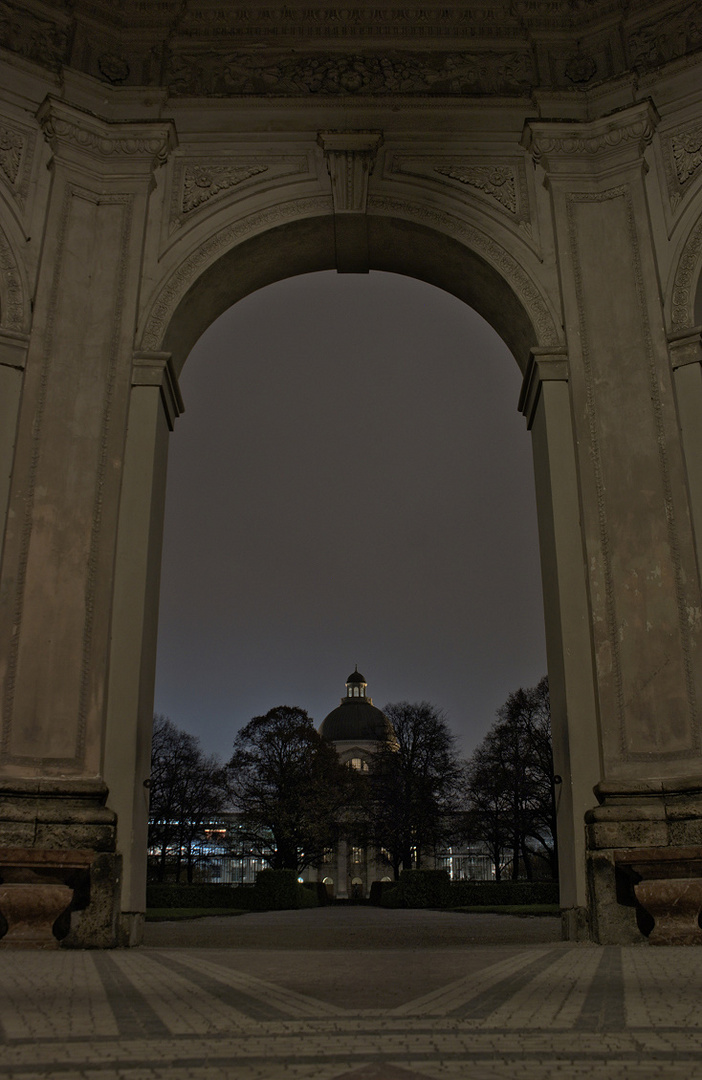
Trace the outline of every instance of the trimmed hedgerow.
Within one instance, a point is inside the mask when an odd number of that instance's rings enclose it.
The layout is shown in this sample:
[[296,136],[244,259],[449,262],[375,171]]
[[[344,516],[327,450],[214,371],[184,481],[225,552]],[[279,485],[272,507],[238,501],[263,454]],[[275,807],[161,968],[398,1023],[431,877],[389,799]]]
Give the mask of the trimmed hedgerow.
[[559,904],[559,887],[557,882],[539,881],[506,881],[496,882],[474,881],[451,882],[449,906],[453,907],[466,906],[493,906],[542,904]]
[[450,880],[447,870],[403,870],[396,887],[382,892],[381,905],[387,907],[430,908],[439,908],[448,906],[450,902]]
[[380,881],[376,880],[371,883],[369,895],[369,904],[377,906],[381,905],[382,899],[388,892],[397,887],[397,881]]
[[294,909],[306,907],[318,907],[317,895],[297,881],[297,873],[293,870],[281,870],[267,869],[259,872],[256,878],[256,883],[252,892],[252,909],[258,911]]
[[183,884],[163,883],[147,885],[147,908],[250,908],[253,887],[203,884]]
[[404,870],[398,883],[384,883],[388,887],[380,890],[379,899],[375,901],[384,907],[430,908],[445,908],[479,906],[518,906],[558,904],[559,900],[558,882],[505,881],[501,882],[465,881],[450,882],[446,870]]

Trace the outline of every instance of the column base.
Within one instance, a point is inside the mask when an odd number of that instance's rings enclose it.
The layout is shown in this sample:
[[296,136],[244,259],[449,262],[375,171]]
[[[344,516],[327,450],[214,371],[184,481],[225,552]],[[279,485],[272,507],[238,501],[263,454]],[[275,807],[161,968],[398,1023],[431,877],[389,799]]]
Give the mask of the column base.
[[[115,853],[116,815],[104,806],[108,788],[98,779],[51,779],[0,779],[0,886],[23,886],[4,894],[4,903],[12,908],[12,919],[0,908],[8,928],[3,934],[4,924],[0,928],[0,944],[4,944],[13,924],[25,917],[31,923],[48,894],[45,887],[68,889],[68,900],[52,921],[51,933],[57,943],[70,948],[112,948],[118,944],[118,924],[121,877],[121,857]],[[41,947],[56,947],[45,942]]]
[[688,910],[697,900],[695,883],[702,880],[702,781],[698,778],[673,778],[601,783],[595,790],[601,804],[586,814],[587,866],[592,940],[600,944],[658,944],[668,943],[697,944],[693,915]]

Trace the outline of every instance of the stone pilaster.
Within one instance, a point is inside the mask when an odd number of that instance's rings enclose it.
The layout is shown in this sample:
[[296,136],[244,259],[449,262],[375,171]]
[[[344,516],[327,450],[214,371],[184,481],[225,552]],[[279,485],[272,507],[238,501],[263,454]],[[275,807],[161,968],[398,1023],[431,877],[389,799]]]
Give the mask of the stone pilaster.
[[554,753],[555,793],[558,822],[559,874],[564,936],[570,940],[588,937],[586,863],[584,818],[592,803],[592,788],[599,778],[599,742],[585,560],[581,533],[576,451],[569,387],[568,361],[565,349],[533,349],[524,380],[519,404],[531,431],[537,501]]
[[115,561],[105,748],[105,777],[110,793],[110,804],[117,813],[117,848],[124,856],[124,873],[121,896],[120,944],[139,944],[145,907],[146,865],[144,853],[147,848],[150,762],[159,600],[160,568],[165,500],[168,435],[184,407],[168,353],[139,353],[134,355]]
[[[698,707],[702,697],[702,608],[697,560],[690,525],[691,509],[659,288],[660,278],[645,186],[645,152],[654,135],[658,116],[648,101],[592,122],[534,122],[527,125],[524,142],[544,171],[551,198],[570,364],[569,382],[578,454],[579,489],[595,667],[600,756],[599,806],[588,813],[589,887],[594,936],[602,942],[640,940],[633,886],[618,870],[618,853],[632,847],[663,847],[680,842],[669,811],[678,794],[695,817],[690,795],[702,781],[702,729]],[[685,832],[688,838],[702,829],[702,818]]]
[[[52,849],[82,848],[86,814],[102,829],[106,812],[111,819],[111,841],[101,838],[101,851],[115,850],[114,817],[104,783],[105,717],[116,535],[124,456],[124,434],[131,392],[132,348],[149,196],[155,169],[175,142],[170,123],[110,123],[49,97],[37,115],[51,149],[51,183],[29,343],[15,431],[14,464],[0,584],[0,686],[2,705],[0,749],[0,848],[14,842],[13,805],[20,805],[17,784],[34,785],[37,821],[43,820],[42,801],[45,797],[56,827],[35,834],[32,845]],[[80,823],[55,813],[53,785],[60,782],[62,805],[69,805],[71,786],[97,785],[95,797],[84,804]],[[107,931],[85,921],[84,944],[105,940]],[[118,896],[120,875],[113,867],[110,889]]]

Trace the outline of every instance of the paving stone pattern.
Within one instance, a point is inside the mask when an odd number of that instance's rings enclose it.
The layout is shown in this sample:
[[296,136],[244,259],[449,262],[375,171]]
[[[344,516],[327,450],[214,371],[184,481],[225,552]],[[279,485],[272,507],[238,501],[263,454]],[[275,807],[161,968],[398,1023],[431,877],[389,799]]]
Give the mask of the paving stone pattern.
[[[543,942],[520,943],[520,919],[483,920],[484,944],[461,944],[461,931],[473,941],[475,917],[433,912],[370,913],[344,909],[321,913],[297,912],[222,920],[209,919],[209,947],[175,947],[184,930],[174,923],[158,929],[159,941],[170,935],[172,945],[111,952],[54,952],[8,951],[0,954],[0,1078],[80,1080],[298,1080],[459,1080],[550,1080],[702,1077],[702,954],[694,948],[610,947],[574,946],[555,941],[552,923],[521,928],[525,938],[542,936]],[[319,948],[315,925],[322,936],[335,927],[337,948]],[[374,947],[363,948],[364,927]],[[377,929],[384,930],[384,944],[377,944]]]

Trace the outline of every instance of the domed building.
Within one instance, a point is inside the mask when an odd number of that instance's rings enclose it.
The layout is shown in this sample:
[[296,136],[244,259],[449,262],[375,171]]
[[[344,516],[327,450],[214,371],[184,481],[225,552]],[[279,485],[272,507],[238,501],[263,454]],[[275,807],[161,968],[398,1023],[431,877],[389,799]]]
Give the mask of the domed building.
[[320,726],[320,734],[335,745],[341,761],[356,769],[368,770],[368,756],[373,754],[380,744],[392,739],[394,734],[391,724],[381,710],[374,706],[371,698],[367,696],[367,683],[357,666],[346,682],[346,695],[342,697],[340,705],[329,713]]
[[[369,771],[372,757],[382,745],[395,738],[391,723],[382,711],[373,705],[372,699],[367,695],[367,681],[356,667],[346,681],[346,692],[339,705],[328,714],[319,728],[320,734],[334,745],[341,761],[351,768],[365,772]],[[348,842],[345,838],[340,840],[335,851],[329,853],[322,867],[308,871],[310,879],[323,880],[331,894],[340,899],[367,896],[372,880],[390,879],[387,861],[383,861],[382,854],[359,843]]]

